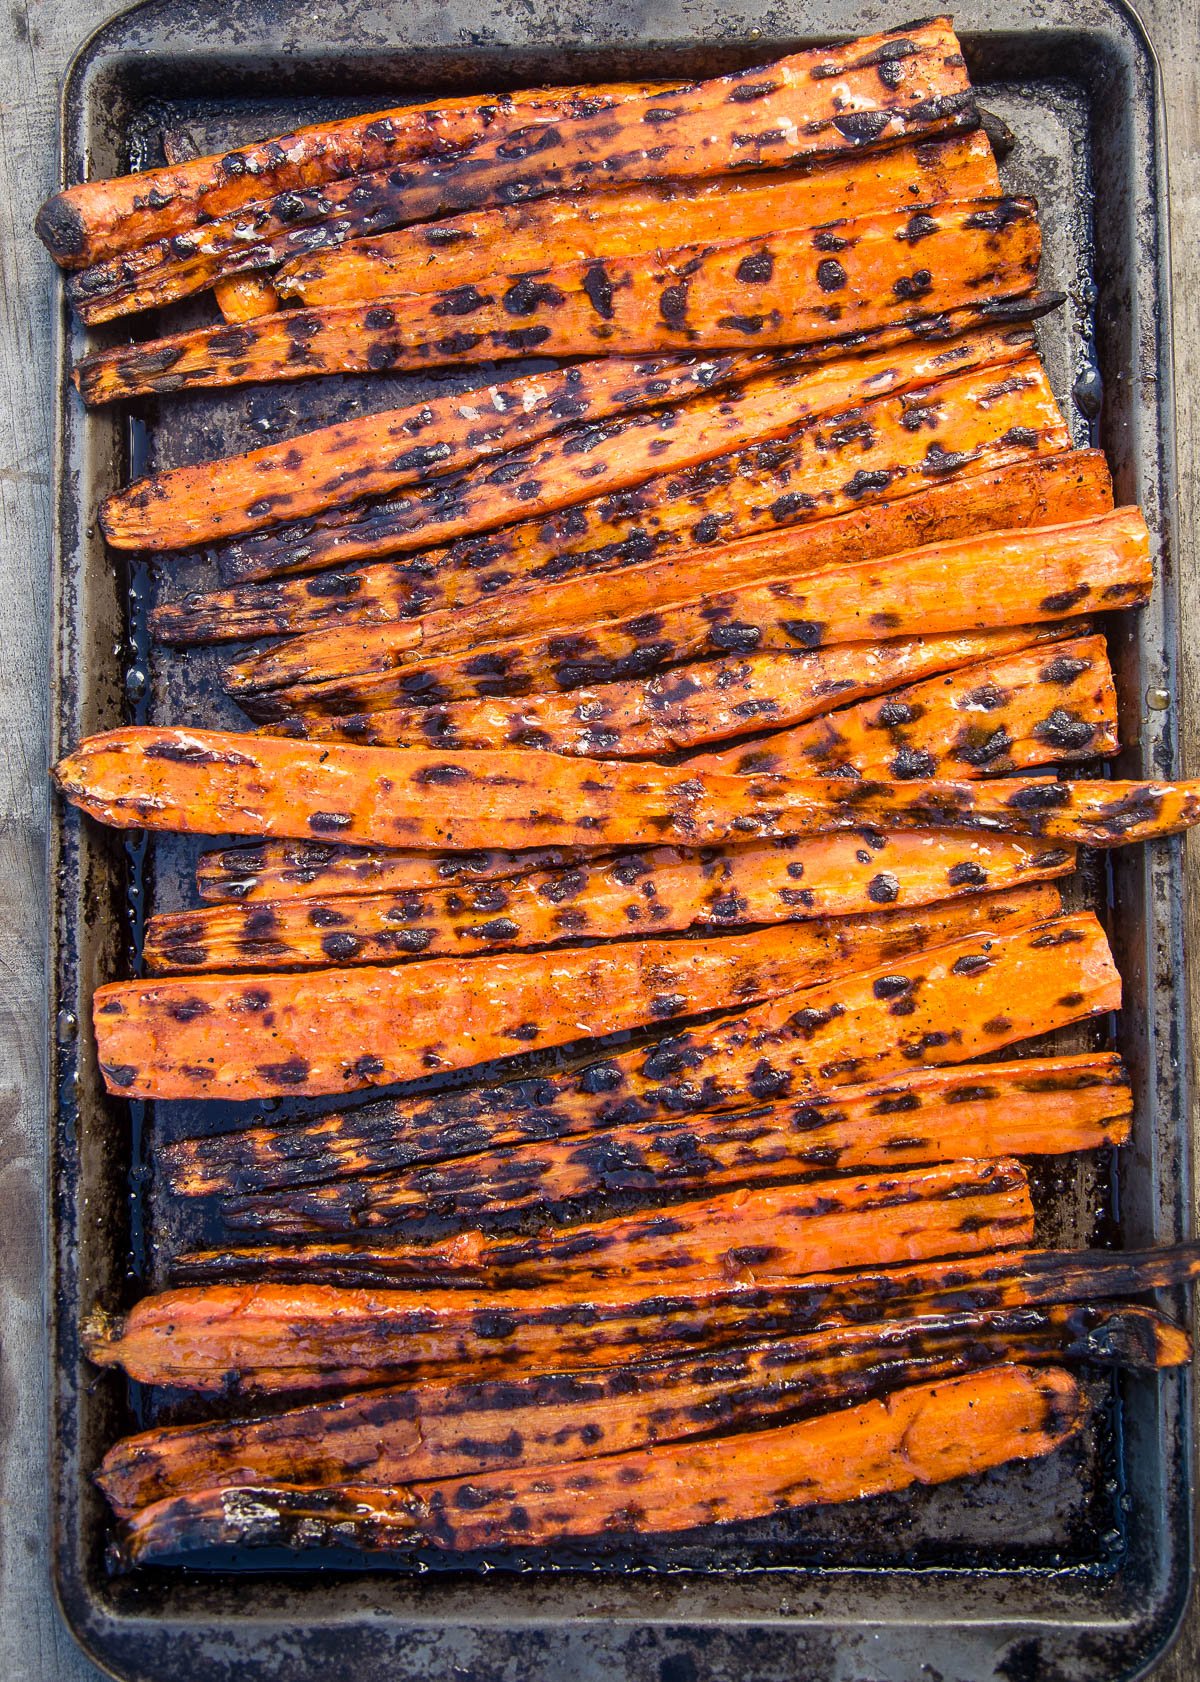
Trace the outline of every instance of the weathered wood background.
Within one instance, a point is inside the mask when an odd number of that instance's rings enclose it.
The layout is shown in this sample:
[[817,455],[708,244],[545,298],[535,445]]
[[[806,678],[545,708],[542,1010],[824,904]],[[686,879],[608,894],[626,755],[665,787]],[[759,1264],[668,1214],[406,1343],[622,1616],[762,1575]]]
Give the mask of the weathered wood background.
[[[31,232],[35,209],[56,184],[57,88],[77,43],[123,7],[90,0],[9,0],[0,17],[0,1039],[0,1682],[83,1682],[100,1674],[83,1658],[58,1620],[48,1582],[44,1446],[43,1170],[45,1121],[43,1064],[48,583],[51,514],[50,467],[51,317],[57,279]],[[1174,333],[1179,426],[1181,556],[1185,586],[1183,646],[1190,653],[1181,676],[1186,770],[1200,776],[1200,0],[1138,0],[1162,62],[1168,114],[1174,283]],[[1195,1599],[1178,1646],[1154,1674],[1156,1682],[1196,1682],[1200,1675],[1200,1604]],[[1189,972],[1194,1024],[1200,1025],[1200,840],[1190,853]]]

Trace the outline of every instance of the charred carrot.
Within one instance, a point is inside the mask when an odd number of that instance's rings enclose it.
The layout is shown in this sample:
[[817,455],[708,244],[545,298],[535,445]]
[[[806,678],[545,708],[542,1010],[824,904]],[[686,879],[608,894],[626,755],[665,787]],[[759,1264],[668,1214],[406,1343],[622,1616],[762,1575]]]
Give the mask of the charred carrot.
[[768,1286],[722,1284],[674,1290],[670,1281],[577,1293],[558,1284],[535,1291],[403,1290],[320,1284],[282,1259],[272,1280],[248,1284],[216,1283],[178,1287],[143,1298],[123,1317],[96,1311],[84,1331],[85,1352],[97,1365],[122,1368],[137,1381],[211,1392],[249,1393],[306,1389],[326,1378],[367,1385],[439,1375],[471,1377],[583,1369],[654,1358],[687,1347],[720,1348],[736,1342],[941,1310],[964,1311],[1089,1301],[1175,1285],[1200,1275],[1200,1244],[1138,1252],[1014,1250],[841,1274],[825,1273]]
[[889,692],[883,701],[872,700],[827,714],[809,724],[738,747],[700,756],[690,764],[748,774],[770,771],[828,775],[888,776],[899,779],[1006,773],[1043,764],[1091,758],[1118,752],[1116,694],[1103,636],[1066,641],[1053,650],[1031,649],[957,669],[951,673]]
[[[433,746],[453,750],[521,747],[591,758],[641,758],[693,748],[765,727],[789,725],[832,714],[835,705],[886,692],[931,672],[949,672],[1026,647],[1038,649],[1041,668],[1055,657],[1046,644],[1068,640],[1075,625],[1071,623],[898,639],[874,644],[841,644],[807,653],[752,654],[725,660],[692,663],[646,679],[595,685],[562,693],[520,697],[482,697],[436,706],[412,706],[331,718],[322,716],[289,721],[288,732],[309,739],[336,739],[378,746]],[[742,772],[753,748],[729,755],[729,768]]]
[[311,841],[266,842],[253,846],[232,847],[202,854],[197,862],[196,887],[202,900],[237,903],[364,891],[417,891],[505,880],[535,871],[567,868],[585,861],[597,862],[600,855],[577,849],[557,848],[512,852],[489,851],[437,854],[382,848],[363,848]]
[[[689,582],[650,613],[586,622],[576,629],[522,631],[509,639],[458,646],[449,630],[447,647],[426,649],[421,630],[405,622],[315,633],[227,666],[224,685],[252,715],[262,720],[383,710],[408,702],[427,705],[481,695],[566,690],[624,678],[713,652],[783,651],[1028,624],[1031,613],[1052,623],[1148,599],[1152,578],[1148,533],[1140,511],[1132,507],[1070,526],[983,534],[871,561],[801,573],[783,572],[772,580],[688,598]],[[787,566],[785,540],[775,539],[780,567]]]
[[182,235],[184,252],[203,224],[279,192],[306,188],[468,146],[491,131],[501,136],[571,117],[588,116],[668,90],[665,84],[619,84],[603,87],[533,90],[407,106],[302,129],[223,154],[199,157],[131,175],[81,184],[54,195],[40,210],[35,228],[57,262],[72,269],[135,250],[151,241]]
[[[234,588],[161,603],[152,612],[152,629],[160,639],[180,645],[293,633],[339,624],[363,624],[427,613],[427,627],[436,634],[461,619],[471,640],[485,641],[506,627],[487,598],[529,580],[521,601],[522,622],[537,613],[537,624],[574,626],[593,618],[655,608],[679,592],[680,561],[638,561],[639,552],[657,545],[632,517],[607,527],[611,543],[589,525],[585,505],[569,517],[585,521],[580,549],[564,528],[568,515],[508,527],[485,538],[465,540],[443,553],[445,566],[433,556]],[[1068,451],[1043,459],[1027,457],[993,470],[950,476],[902,498],[863,505],[843,514],[791,529],[786,542],[795,571],[865,559],[980,532],[1067,523],[1105,513],[1113,507],[1109,472],[1100,451]],[[765,541],[722,545],[712,553],[707,529],[693,521],[668,541],[692,546],[685,564],[696,595],[758,580],[781,570],[777,552]],[[574,569],[589,574],[583,581],[553,579]],[[518,543],[529,558],[523,569],[513,570]],[[603,578],[604,571],[621,566],[620,580]]]
[[[531,1164],[551,1142],[618,1135],[630,1140],[673,1135],[685,1116],[699,1116],[702,1129],[720,1112],[724,1096],[716,1090],[710,1109],[697,1089],[688,1099],[680,1087],[666,1096],[684,1099],[677,1110],[656,1102],[654,1089],[638,1093],[641,1057],[618,1057],[568,1074],[465,1089],[428,1099],[390,1099],[280,1125],[266,1120],[232,1133],[165,1142],[157,1153],[175,1196],[218,1196],[228,1200],[347,1180],[528,1147]],[[936,1135],[959,1117],[986,1137],[1007,1121],[1023,1129],[1041,1117],[1049,1126],[1123,1125],[1130,1115],[1129,1076],[1114,1053],[1090,1053],[989,1064],[985,1070],[956,1066],[908,1071],[879,1084],[838,1086],[791,1106],[761,1103],[729,1110],[710,1125],[727,1128],[729,1140],[756,1141],[777,1124],[799,1153],[821,1147],[836,1125],[867,1137],[890,1122],[902,1124],[913,1140]]]
[[[731,446],[779,436],[813,417],[959,373],[1023,363],[1033,347],[1032,333],[1023,326],[975,330],[943,344],[907,346],[809,366],[804,360],[768,354],[656,359],[632,366],[618,357],[352,421],[221,463],[175,469],[109,499],[101,513],[107,535],[123,546],[181,547],[433,481],[426,495],[408,499],[411,522],[424,510],[445,535],[490,527],[505,519],[620,489],[673,467],[685,467]],[[496,454],[497,466],[475,478],[452,472]]]
[[[868,149],[865,155],[830,159],[819,168],[752,177],[649,184],[524,203],[429,223],[391,237],[386,262],[378,262],[386,230],[413,221],[413,176],[403,171],[379,171],[297,194],[294,190],[255,205],[249,225],[245,215],[210,222],[189,232],[182,256],[173,241],[163,241],[72,275],[68,290],[83,320],[95,323],[175,300],[213,284],[217,291],[246,281],[278,297],[264,273],[282,265],[291,278],[279,290],[309,303],[334,303],[431,290],[485,280],[506,268],[536,271],[578,258],[627,254],[768,232],[783,224],[813,226],[874,210],[999,195],[1001,188],[988,137],[979,131],[913,146]],[[368,259],[349,282],[341,264],[331,279],[324,267],[350,241]]]
[[666,769],[651,763],[606,762],[600,777],[591,762],[511,751],[457,754],[447,759],[415,750],[362,747],[136,725],[89,738],[54,769],[55,781],[70,802],[108,825],[196,833],[259,834],[301,838],[320,833],[356,842],[398,842],[436,852],[488,841],[515,845],[545,838],[597,848],[669,839],[690,848],[742,838],[809,835],[860,827],[988,830],[1104,846],[1169,835],[1200,821],[1200,783],[1064,783],[1016,778],[967,783],[896,784]]
[[660,179],[626,187],[479,211],[292,258],[274,278],[279,292],[308,306],[371,301],[391,295],[485,282],[506,269],[538,271],[578,260],[618,257],[694,244],[772,234],[779,226],[819,226],[874,211],[1001,195],[1001,185],[988,137],[981,131],[916,146],[909,145],[833,160],[819,169],[785,174],[686,180]]
[[[877,858],[859,836],[842,833],[783,846],[770,842],[692,853],[663,848],[480,884],[475,888],[331,895],[159,914],[148,919],[143,950],[150,973],[317,967],[330,964],[394,963],[407,957],[484,953],[508,948],[549,947],[579,939],[620,939],[636,933],[660,935],[693,927],[715,929],[871,913]],[[897,905],[920,906],[987,888],[1005,889],[1066,874],[1075,867],[1074,850],[1016,838],[987,839],[929,831],[884,837]]]
[[[114,982],[96,993],[93,1011],[106,1079],[123,1092],[146,1084],[163,1096],[199,1089],[251,1097],[277,1091],[346,1091],[505,1056],[528,1046],[562,1043],[810,986],[830,974],[871,965],[890,955],[952,938],[964,928],[991,926],[990,912],[949,905],[894,912],[847,927],[844,920],[774,929],[717,941],[647,942],[605,949],[469,960],[469,973],[458,960],[429,960],[411,967],[322,970],[313,975],[205,976],[154,985]],[[1047,889],[1020,890],[1041,898]]]
[[110,544],[122,548],[172,549],[228,537],[393,491],[579,423],[592,423],[641,407],[660,407],[767,372],[784,358],[745,353],[710,357],[656,358],[634,363],[621,359],[601,359],[584,366],[543,373],[356,418],[237,456],[154,474],[108,497],[101,507],[101,525]]
[[1145,1307],[1099,1304],[940,1315],[876,1323],[731,1351],[718,1362],[706,1354],[580,1376],[560,1374],[497,1382],[376,1391],[259,1418],[151,1429],[121,1440],[106,1455],[96,1479],[119,1517],[175,1495],[278,1480],[318,1488],[353,1479],[376,1486],[480,1471],[505,1465],[552,1465],[730,1429],[778,1415],[850,1403],[898,1386],[915,1368],[925,1380],[1004,1360],[1034,1362],[1077,1359],[1161,1370],[1188,1360],[1188,1335]]
[[[831,1119],[801,1124],[817,1106],[779,1106],[763,1111],[662,1120],[608,1129],[579,1138],[493,1149],[453,1161],[224,1201],[221,1218],[237,1232],[281,1236],[396,1228],[423,1221],[488,1222],[496,1215],[519,1210],[543,1215],[618,1192],[652,1198],[680,1191],[691,1193],[730,1184],[783,1183],[831,1170],[889,1169],[971,1158],[1060,1154],[1127,1142],[1131,1107],[1128,1090],[1088,1085],[1070,1089],[1056,1105],[1042,1092],[1036,1104],[1004,1110],[989,1101],[927,1107],[919,1127],[908,1112],[863,1115],[859,1088],[823,1107]],[[1005,1095],[1022,1098],[1015,1085]]]
[[351,1545],[369,1552],[424,1543],[452,1552],[509,1545],[527,1549],[569,1539],[669,1532],[747,1520],[805,1506],[847,1501],[981,1473],[1004,1463],[1049,1454],[1084,1424],[1089,1404],[1074,1379],[1062,1369],[999,1364],[970,1374],[902,1388],[876,1400],[771,1428],[681,1444],[666,1454],[652,1447],[584,1462],[492,1472],[398,1488],[344,1486],[310,1491],[288,1486],[204,1492],[158,1502],[134,1515],[120,1551],[125,1565],[159,1563],[213,1546],[288,1546],[303,1549]]
[[654,353],[693,346],[740,349],[818,343],[839,335],[925,319],[984,298],[1000,301],[1033,292],[1041,254],[1036,209],[1031,200],[990,198],[853,218],[820,230],[785,228],[769,236],[547,269],[536,275],[498,275],[489,287],[403,295],[378,303],[281,312],[238,327],[206,328],[92,353],[77,365],[74,378],[85,403],[94,405],[139,395],[340,373],[511,359],[535,352],[550,356]]
[[[387,1257],[398,1281],[451,1285],[534,1286],[550,1281],[592,1286],[605,1282],[722,1281],[764,1282],[812,1272],[818,1265],[834,1269],[883,1264],[1031,1243],[1034,1228],[1026,1173],[1014,1159],[955,1162],[784,1185],[744,1188],[579,1225],[548,1226],[528,1237],[493,1235],[474,1229],[423,1244],[389,1243]],[[264,1245],[260,1264],[269,1269],[277,1247]],[[297,1244],[297,1259],[305,1254],[305,1243]]]

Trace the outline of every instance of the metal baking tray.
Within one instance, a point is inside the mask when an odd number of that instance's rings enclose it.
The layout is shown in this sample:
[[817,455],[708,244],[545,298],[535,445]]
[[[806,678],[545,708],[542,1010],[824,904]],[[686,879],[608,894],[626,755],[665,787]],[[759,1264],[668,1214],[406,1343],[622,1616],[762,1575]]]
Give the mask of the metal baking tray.
[[[195,847],[108,835],[60,808],[51,835],[51,1234],[53,1573],[64,1617],[92,1657],[123,1678],[271,1682],[350,1676],[357,1682],[619,1677],[630,1682],[867,1677],[879,1682],[1107,1682],[1136,1675],[1164,1651],[1181,1614],[1191,1576],[1189,1375],[1098,1384],[1097,1422],[1082,1441],[1043,1463],[1006,1468],[974,1482],[642,1548],[436,1570],[399,1559],[376,1571],[343,1557],[321,1571],[229,1557],[206,1571],[107,1573],[108,1513],[89,1476],[113,1438],[150,1416],[144,1394],[81,1360],[77,1327],[95,1304],[120,1305],[162,1282],[170,1254],[195,1235],[153,1181],[151,1137],[232,1120],[180,1106],[137,1106],[105,1097],[88,1025],[94,985],[137,969],[143,912],[183,904]],[[746,0],[611,0],[602,8],[503,0],[486,14],[460,0],[414,0],[400,8],[353,0],[154,0],[107,25],[81,49],[64,84],[62,120],[64,181],[153,163],[163,128],[182,129],[206,151],[306,121],[435,94],[553,82],[715,74],[807,45],[907,21],[862,0],[780,0],[764,10]],[[1017,132],[1006,184],[1040,197],[1045,235],[1044,285],[1067,292],[1068,305],[1042,325],[1041,348],[1077,438],[1106,448],[1121,500],[1141,502],[1157,542],[1157,587],[1150,609],[1111,628],[1125,746],[1118,775],[1177,772],[1174,470],[1161,97],[1152,50],[1135,15],[1117,0],[977,0],[956,17],[982,102]],[[215,689],[213,655],[153,650],[144,634],[147,601],[202,577],[181,566],[162,579],[105,551],[94,517],[100,497],[139,471],[218,454],[423,394],[438,377],[345,379],[181,397],[87,415],[69,387],[69,368],[85,339],[63,304],[59,322],[54,755],[86,733],[137,719],[229,723],[238,715]],[[1179,845],[1168,841],[1094,867],[1087,892],[1106,917],[1127,990],[1116,1041],[1131,1063],[1136,1099],[1135,1143],[1116,1158],[1053,1162],[1040,1173],[1041,1239],[1135,1246],[1185,1237],[1191,1200]]]

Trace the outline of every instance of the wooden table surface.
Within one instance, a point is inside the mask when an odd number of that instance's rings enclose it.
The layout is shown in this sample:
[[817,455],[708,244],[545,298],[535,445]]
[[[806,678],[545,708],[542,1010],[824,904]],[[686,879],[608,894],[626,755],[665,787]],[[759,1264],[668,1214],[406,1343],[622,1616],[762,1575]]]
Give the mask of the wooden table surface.
[[[0,1013],[0,1682],[83,1682],[100,1674],[81,1654],[57,1617],[48,1580],[46,1536],[43,1173],[45,1133],[43,1037],[44,997],[48,600],[51,506],[51,331],[56,275],[32,233],[33,214],[56,183],[58,87],[73,50],[87,34],[123,8],[90,0],[10,0],[0,19],[0,738],[4,748],[0,849]],[[1141,11],[1162,62],[1167,101],[1174,287],[1174,321],[1184,594],[1182,691],[1186,772],[1200,776],[1200,3],[1196,0],[1142,0]],[[1195,1596],[1180,1641],[1154,1674],[1155,1682],[1196,1682],[1200,1677],[1200,1598]],[[1189,917],[1193,1025],[1200,1026],[1200,844],[1191,843]]]

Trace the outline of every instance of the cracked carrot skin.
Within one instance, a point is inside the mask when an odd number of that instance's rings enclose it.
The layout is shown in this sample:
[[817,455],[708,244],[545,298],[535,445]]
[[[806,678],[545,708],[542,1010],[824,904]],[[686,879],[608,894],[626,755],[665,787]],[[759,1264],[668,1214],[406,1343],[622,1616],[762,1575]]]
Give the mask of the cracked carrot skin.
[[[767,236],[543,270],[539,275],[498,275],[492,291],[469,287],[436,293],[409,293],[378,303],[287,311],[236,327],[205,328],[92,353],[76,364],[74,381],[88,406],[143,395],[357,371],[364,372],[510,359],[534,353],[549,356],[655,353],[692,345],[735,349],[818,343],[837,334],[917,321],[979,300],[1021,297],[1035,288],[1041,247],[1036,208],[1029,199],[987,198],[848,219],[821,230],[785,228]],[[827,255],[833,240],[839,241],[837,257]]]
[[342,304],[487,281],[502,271],[538,271],[578,260],[611,258],[726,239],[773,233],[780,226],[818,226],[885,209],[1001,195],[999,175],[987,135],[977,132],[834,159],[815,169],[785,173],[684,180],[660,178],[628,186],[477,211],[294,256],[277,271],[273,280],[279,293],[306,306]]
[[592,1372],[370,1392],[268,1416],[147,1430],[119,1441],[105,1456],[96,1479],[119,1518],[178,1495],[280,1480],[315,1489],[353,1480],[375,1487],[509,1466],[554,1465],[735,1428],[774,1416],[859,1401],[920,1375],[924,1381],[1004,1360],[1040,1363],[1073,1358],[1159,1370],[1188,1360],[1189,1338],[1150,1309],[1111,1303],[1029,1309],[951,1313],[848,1328],[728,1351]]
[[[636,934],[660,935],[695,927],[713,930],[871,913],[877,856],[859,835],[840,834],[787,845],[767,842],[689,854],[665,847],[465,889],[327,895],[154,915],[147,923],[144,946],[145,967],[153,974],[311,967],[339,964],[394,963],[405,958],[480,953],[516,948],[547,947],[581,939],[620,939]],[[896,905],[917,906],[1065,875],[1075,868],[1075,850],[1014,838],[987,838],[931,832],[899,833],[885,837]]]
[[470,145],[492,130],[502,136],[520,128],[556,122],[568,114],[644,100],[648,92],[667,91],[665,84],[613,84],[608,86],[520,90],[514,93],[429,102],[308,127],[223,154],[177,161],[164,168],[75,185],[51,197],[39,213],[35,229],[59,264],[72,270],[141,248],[153,241],[183,235],[184,253],[209,221],[258,204],[267,195],[306,188]]
[[1103,635],[1065,641],[1053,650],[1034,648],[967,666],[929,680],[889,691],[883,701],[872,700],[829,713],[805,726],[690,760],[692,766],[750,774],[766,771],[808,775],[890,776],[899,779],[1002,774],[1043,764],[1090,759],[1119,752],[1116,693]]
[[[212,465],[180,469],[134,492],[140,510],[159,514],[182,498],[203,508],[240,498],[235,524],[270,524],[274,514],[322,507],[331,495],[341,504],[372,490],[395,490],[394,516],[408,522],[419,544],[425,524],[450,537],[625,488],[671,469],[686,469],[731,447],[770,441],[815,418],[956,373],[990,370],[992,386],[1016,363],[1027,378],[1037,426],[1057,414],[1043,384],[1032,378],[1032,333],[1025,325],[973,332],[932,348],[916,343],[852,360],[810,364],[783,356],[728,356],[634,365],[607,358],[595,370],[572,369],[446,399],[347,422],[261,453],[248,470],[245,457],[217,466],[215,492],[196,492]],[[191,529],[168,532],[173,548],[194,540]],[[306,464],[317,486],[297,481]],[[420,443],[420,432],[429,431],[434,443]]]
[[[304,632],[338,624],[364,624],[423,615],[422,635],[443,636],[460,620],[473,640],[486,641],[501,606],[509,613],[519,590],[522,619],[535,614],[537,625],[575,625],[589,618],[654,608],[678,593],[684,567],[698,595],[777,574],[780,542],[786,541],[794,571],[852,561],[991,530],[1067,523],[1111,511],[1113,503],[1108,467],[1099,451],[1065,451],[1047,459],[1025,458],[986,472],[963,473],[892,501],[874,502],[790,531],[787,536],[711,546],[692,522],[671,539],[690,546],[674,561],[639,561],[639,550],[655,547],[651,537],[631,520],[610,528],[611,543],[585,533],[580,550],[560,526],[565,516],[527,523],[403,562],[368,565],[187,596],[155,607],[150,620],[156,638],[181,645]],[[605,571],[620,569],[621,601],[610,606]],[[522,572],[511,570],[512,548],[519,540],[531,555]],[[590,572],[584,581],[555,577],[574,568]],[[453,568],[454,557],[478,564]]]
[[[843,644],[806,653],[770,653],[688,664],[651,677],[525,697],[479,697],[433,706],[411,706],[343,716],[300,718],[287,724],[287,733],[309,740],[341,740],[367,745],[472,750],[521,747],[587,758],[644,758],[694,748],[766,727],[791,726],[833,713],[834,707],[890,691],[932,673],[948,672],[1028,647],[1040,648],[1042,666],[1053,657],[1046,646],[1069,639],[1077,627],[1071,623],[898,639],[874,644]],[[730,768],[741,770],[751,747],[730,755]]]
[[[363,286],[340,296],[309,297],[308,303],[328,303],[461,286],[506,269],[535,271],[578,258],[627,254],[773,230],[786,219],[809,226],[896,205],[999,195],[1002,190],[987,136],[978,132],[915,145],[869,149],[865,155],[830,159],[818,168],[587,191],[419,225],[405,236],[409,262],[367,263]],[[308,285],[283,282],[284,270],[312,273],[314,264],[346,247],[375,255],[376,236],[411,219],[411,178],[402,171],[378,171],[305,193],[291,192],[256,205],[250,231],[243,216],[224,219],[194,230],[183,257],[167,241],[72,275],[67,288],[79,316],[90,323],[157,306],[213,285],[216,290],[247,281],[290,297]]]
[[1088,1301],[1177,1285],[1200,1274],[1200,1246],[1193,1244],[1140,1252],[1009,1250],[837,1274],[821,1273],[761,1287],[727,1282],[673,1289],[669,1282],[569,1291],[561,1280],[534,1291],[424,1290],[419,1294],[382,1286],[323,1284],[282,1260],[269,1280],[233,1284],[228,1273],[213,1283],[179,1286],[143,1298],[124,1316],[94,1312],[83,1333],[86,1356],[99,1367],[121,1367],[134,1380],[210,1393],[249,1394],[303,1390],[327,1381],[362,1385],[432,1378],[482,1377],[618,1366],[691,1347],[722,1348],[731,1343],[940,1311],[957,1312]]
[[[246,710],[260,720],[387,710],[405,703],[431,706],[473,696],[570,690],[639,675],[712,653],[782,652],[1028,624],[1031,616],[1053,623],[1147,600],[1152,586],[1149,535],[1139,509],[1124,509],[1068,526],[981,534],[874,560],[794,574],[681,600],[665,600],[652,612],[584,623],[573,630],[522,630],[504,640],[426,650],[407,623],[318,632],[226,666],[223,686]],[[284,674],[305,674],[299,681],[280,682]]]
[[343,841],[397,843],[438,852],[489,844],[516,846],[542,840],[603,847],[672,842],[691,849],[734,840],[810,835],[859,828],[981,830],[1108,847],[1168,835],[1200,822],[1200,782],[1051,782],[1041,778],[905,783],[766,775],[754,777],[616,761],[590,762],[514,750],[457,754],[446,760],[430,753],[156,726],[130,726],[87,739],[52,773],[63,795],[90,816],[115,827],[289,838],[336,835]]
[[[589,1285],[605,1282],[741,1280],[750,1285],[810,1272],[819,1266],[836,1269],[922,1259],[1032,1242],[1033,1212],[1025,1170],[1012,1158],[929,1165],[794,1184],[741,1188],[580,1225],[550,1225],[529,1236],[492,1235],[474,1228],[424,1245],[387,1241],[389,1267],[418,1290],[423,1284],[537,1286],[552,1281]],[[262,1252],[268,1268],[274,1246]],[[303,1240],[297,1245],[298,1259],[306,1253]]]
[[315,841],[265,841],[255,845],[224,848],[199,855],[195,886],[202,901],[236,903],[371,891],[421,891],[512,879],[536,871],[568,868],[586,861],[594,864],[606,856],[580,849],[550,848],[508,852],[493,850],[437,854],[379,847],[365,848]]
[[[264,1120],[229,1134],[164,1142],[157,1157],[175,1196],[220,1196],[230,1208],[241,1198],[248,1201],[370,1176],[413,1172],[412,1184],[429,1185],[431,1201],[443,1184],[457,1186],[456,1197],[466,1207],[467,1189],[457,1185],[458,1159],[512,1154],[514,1161],[528,1161],[535,1180],[541,1151],[586,1153],[609,1138],[644,1141],[684,1137],[694,1120],[698,1139],[727,1140],[766,1157],[772,1130],[789,1140],[794,1154],[823,1149],[838,1127],[865,1139],[900,1119],[914,1140],[938,1134],[959,1120],[987,1135],[1006,1122],[1024,1129],[1046,1115],[1075,1118],[1062,1126],[1124,1126],[1131,1113],[1128,1073],[1114,1052],[1020,1059],[979,1069],[956,1065],[905,1072],[879,1083],[838,1086],[793,1103],[731,1102],[723,1112],[719,1093],[709,1110],[686,1093],[678,1109],[624,1091],[627,1075],[638,1073],[638,1058],[588,1065],[572,1074],[465,1089],[430,1099],[384,1099],[349,1110],[326,1112],[281,1127]],[[680,1148],[679,1173],[689,1171]]]
[[108,542],[115,547],[169,549],[227,538],[397,490],[582,422],[594,422],[640,407],[660,408],[692,395],[736,384],[787,362],[787,354],[746,354],[597,360],[584,366],[548,371],[351,419],[239,455],[156,473],[104,499],[99,517]]
[[[574,492],[541,469],[544,452],[514,452],[493,466],[450,477],[404,495],[227,542],[214,553],[221,576],[232,582],[315,571],[473,535],[474,546],[415,555],[409,566],[440,587],[444,570],[510,557],[490,573],[532,585],[650,555],[665,535],[709,532],[708,542],[792,530],[878,500],[917,494],[933,480],[1067,451],[1072,443],[1040,362],[1032,354],[1004,365],[956,371],[952,364],[981,343],[974,337],[947,346],[930,360],[929,384],[874,396],[860,387],[863,400],[835,412],[816,410],[780,437],[775,404],[762,402],[763,382],[728,405],[726,423],[745,428],[747,442],[727,433],[725,454],[704,428],[698,400],[677,410],[621,419],[585,430],[581,440],[588,460],[573,464]],[[652,534],[629,550],[595,554],[596,537],[631,537],[639,531]],[[626,480],[597,494],[593,482],[607,460]],[[787,396],[798,410],[823,399],[815,378],[807,389]],[[518,539],[493,528],[520,518]],[[547,543],[547,521],[526,519],[540,508],[554,516]],[[747,416],[758,410],[760,437],[751,436]],[[564,452],[568,441],[552,441],[546,448]],[[568,540],[563,560],[554,533]],[[826,395],[833,391],[832,379],[820,381]],[[1012,343],[1021,349],[1024,329]]]
[[1006,1364],[893,1391],[885,1396],[790,1423],[673,1445],[667,1453],[655,1445],[593,1460],[486,1472],[392,1488],[345,1486],[307,1491],[288,1486],[206,1492],[157,1502],[134,1517],[126,1531],[122,1550],[126,1565],[163,1562],[212,1545],[357,1546],[369,1552],[424,1543],[452,1553],[506,1545],[526,1549],[580,1538],[669,1533],[743,1521],[813,1505],[846,1502],[985,1472],[1006,1462],[1048,1455],[1084,1425],[1089,1405],[1075,1380],[1062,1368]]
[[852,1088],[849,1099],[824,1105],[825,1121],[820,1106],[780,1106],[748,1115],[721,1114],[613,1128],[579,1138],[493,1148],[443,1164],[373,1172],[352,1180],[222,1200],[222,1222],[234,1233],[279,1236],[400,1229],[426,1220],[487,1221],[497,1213],[517,1211],[556,1214],[613,1191],[653,1196],[680,1191],[692,1193],[726,1185],[786,1182],[833,1170],[891,1169],[964,1159],[1062,1154],[1128,1142],[1131,1106],[1128,1089],[1088,1083],[1067,1088],[1053,1102],[1047,1089],[1034,1096],[1002,1080],[1005,1108],[989,1100],[927,1106],[919,1124],[910,1112],[873,1114]]
[[[554,1044],[812,985],[831,974],[865,966],[993,922],[997,908],[953,901],[939,906],[889,911],[850,924],[846,919],[760,931],[717,941],[645,942],[589,951],[471,959],[469,976],[455,959],[425,961],[416,967],[320,970],[314,975],[203,976],[145,987],[133,982],[111,983],[95,996],[93,1014],[113,1090],[166,1082],[179,1096],[191,1090],[260,1097],[270,1092],[350,1090],[421,1075],[526,1049],[532,1044]],[[1000,897],[1000,910],[1014,920],[1026,919],[1056,891],[1039,884]],[[542,988],[556,989],[549,1002],[539,997]],[[131,1056],[150,1063],[139,1071]]]

